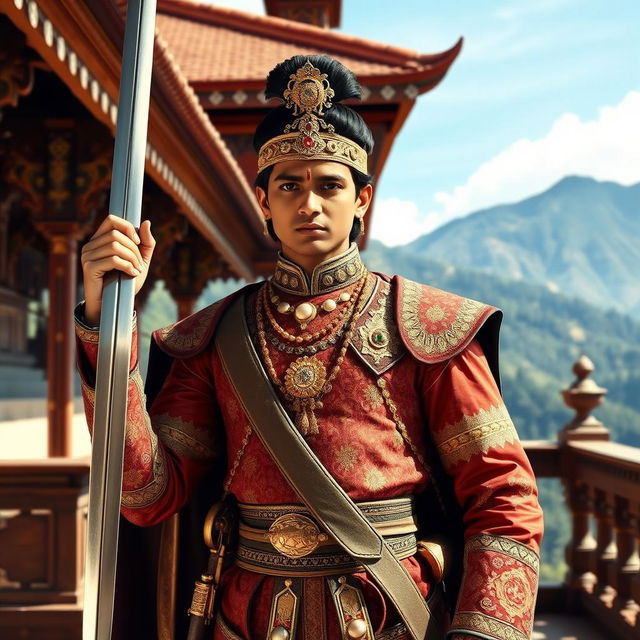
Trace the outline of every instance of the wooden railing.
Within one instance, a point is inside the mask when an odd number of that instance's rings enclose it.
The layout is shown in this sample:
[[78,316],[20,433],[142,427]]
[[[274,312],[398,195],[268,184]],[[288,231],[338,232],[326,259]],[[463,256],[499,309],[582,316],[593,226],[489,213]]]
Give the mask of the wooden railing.
[[543,607],[582,613],[592,617],[606,633],[606,638],[640,639],[640,456],[640,449],[611,442],[608,430],[590,412],[601,403],[606,392],[590,378],[594,365],[583,356],[573,367],[578,379],[563,394],[565,401],[577,413],[559,434],[558,443],[543,441],[530,441],[523,444],[538,478],[559,478],[564,486],[566,503],[571,517],[571,536],[566,551],[568,574],[562,589],[550,589],[548,594],[542,586],[539,601]]

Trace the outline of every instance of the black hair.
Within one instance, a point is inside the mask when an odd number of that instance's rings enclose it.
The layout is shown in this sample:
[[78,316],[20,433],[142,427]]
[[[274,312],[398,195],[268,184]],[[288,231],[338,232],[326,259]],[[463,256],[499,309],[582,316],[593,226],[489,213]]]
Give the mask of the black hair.
[[[331,100],[332,106],[325,110],[324,121],[334,127],[336,133],[353,140],[369,154],[373,151],[374,141],[371,131],[360,115],[348,106],[339,103],[343,100],[361,97],[361,88],[354,74],[339,62],[325,55],[298,55],[281,62],[272,69],[267,78],[265,93],[266,99],[277,98],[284,102],[283,94],[293,74],[308,61],[315,67],[328,76],[328,81],[335,94]],[[282,105],[271,110],[257,127],[253,140],[253,145],[256,152],[269,140],[283,133],[285,126],[292,123],[295,117],[292,110]],[[373,176],[350,167],[356,190],[356,198],[365,186],[373,183]],[[273,168],[272,164],[259,173],[254,184],[268,193],[268,182]],[[350,243],[355,241],[361,233],[361,221],[355,217],[349,238]],[[273,228],[272,222],[268,219],[267,226],[268,234],[276,241],[280,241]]]
[[[267,99],[277,98],[284,102],[283,94],[293,74],[308,61],[323,73],[327,74],[327,79],[335,94],[331,100],[332,106],[326,110],[323,119],[328,124],[333,125],[336,133],[352,140],[361,146],[370,155],[374,145],[373,136],[369,128],[359,114],[348,106],[339,103],[345,99],[361,97],[361,88],[354,74],[339,62],[325,55],[297,55],[278,64],[268,75],[264,94]],[[270,139],[283,133],[285,126],[292,123],[295,118],[293,110],[282,105],[271,110],[257,127],[253,140],[254,149],[257,153],[262,145]]]

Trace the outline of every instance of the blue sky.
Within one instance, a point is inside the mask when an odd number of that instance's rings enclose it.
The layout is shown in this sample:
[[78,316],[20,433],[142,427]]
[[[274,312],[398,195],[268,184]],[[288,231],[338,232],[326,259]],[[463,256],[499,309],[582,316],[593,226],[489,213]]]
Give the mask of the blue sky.
[[[341,31],[370,39],[411,48],[423,53],[436,53],[451,47],[461,35],[466,39],[463,50],[444,81],[435,90],[419,98],[396,143],[379,182],[371,233],[389,244],[401,244],[454,218],[487,206],[518,200],[546,189],[563,176],[574,173],[631,184],[640,180],[640,3],[629,0],[488,0],[421,1],[344,0]],[[262,0],[230,0],[217,3],[262,13]],[[409,224],[397,225],[400,214]]]

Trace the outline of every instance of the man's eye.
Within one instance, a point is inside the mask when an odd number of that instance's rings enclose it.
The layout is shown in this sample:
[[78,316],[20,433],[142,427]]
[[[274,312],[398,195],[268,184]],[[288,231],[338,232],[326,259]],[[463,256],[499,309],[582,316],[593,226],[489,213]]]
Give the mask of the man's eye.
[[334,182],[327,182],[329,183],[325,183],[324,188],[327,190],[335,190],[342,189],[342,185],[340,183]]
[[297,187],[296,183],[291,182],[289,183],[283,183],[280,185],[280,189],[284,191],[291,191],[295,190]]

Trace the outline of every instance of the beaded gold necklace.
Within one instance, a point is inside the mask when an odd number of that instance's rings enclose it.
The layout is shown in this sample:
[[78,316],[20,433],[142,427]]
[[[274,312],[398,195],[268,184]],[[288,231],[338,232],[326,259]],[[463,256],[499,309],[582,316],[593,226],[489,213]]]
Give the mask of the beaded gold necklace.
[[262,295],[258,295],[256,306],[256,318],[259,345],[264,363],[272,383],[281,390],[287,402],[295,413],[295,424],[303,436],[317,434],[319,430],[314,410],[323,408],[322,398],[331,391],[333,382],[338,375],[348,347],[355,330],[357,320],[367,300],[365,293],[366,275],[356,297],[351,315],[345,323],[347,327],[341,343],[329,372],[321,360],[313,356],[299,357],[289,365],[285,373],[284,382],[279,379],[269,354],[265,328],[265,318],[268,301],[266,297],[266,286],[261,290]]
[[[277,321],[270,308],[267,300],[273,297],[272,283],[267,283],[268,291],[265,290],[263,294],[265,311],[271,327],[276,332],[286,341],[299,344],[307,342],[314,342],[327,335],[331,335],[341,327],[352,310],[364,286],[366,279],[366,275],[361,278],[349,299],[347,304],[333,320],[321,330],[311,333],[304,333],[297,336],[285,330]],[[300,328],[306,328],[306,324]]]

